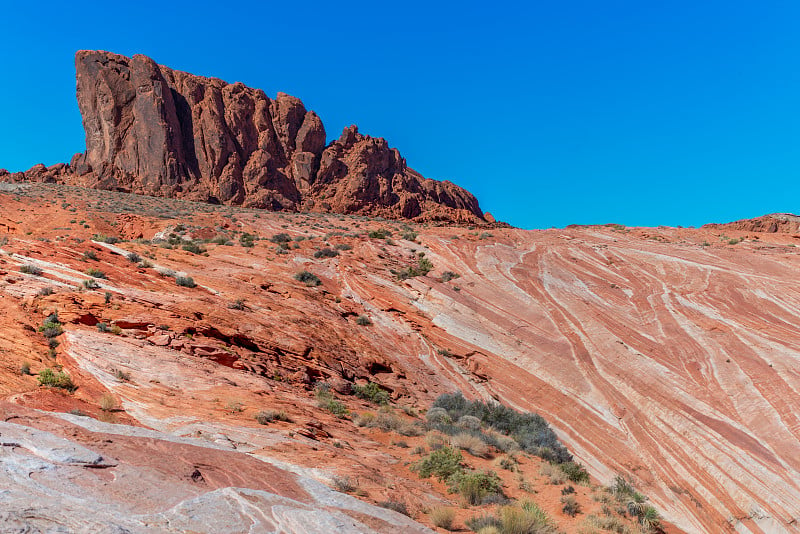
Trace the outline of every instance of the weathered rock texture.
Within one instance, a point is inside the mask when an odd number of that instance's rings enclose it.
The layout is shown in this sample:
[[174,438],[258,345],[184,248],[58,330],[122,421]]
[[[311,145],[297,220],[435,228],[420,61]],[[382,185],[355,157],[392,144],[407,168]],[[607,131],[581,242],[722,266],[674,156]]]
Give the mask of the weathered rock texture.
[[[400,234],[399,222],[341,220],[339,216],[260,213],[171,200],[57,186],[0,184],[0,236],[9,240],[0,249],[0,395],[12,402],[63,413],[76,409],[102,417],[97,401],[107,391],[120,401],[119,422],[146,425],[165,434],[236,445],[238,451],[334,475],[355,475],[373,503],[401,497],[418,511],[436,506],[431,487],[402,465],[419,459],[409,452],[425,438],[402,437],[411,448],[390,447],[390,441],[316,407],[312,384],[326,380],[354,413],[377,410],[345,392],[347,384],[373,382],[389,392],[397,405],[423,410],[437,394],[458,390],[543,414],[579,460],[604,484],[620,474],[630,477],[663,514],[686,532],[796,533],[800,514],[800,290],[796,284],[800,258],[794,234],[707,229],[594,227],[539,231],[499,229],[489,236],[460,228],[417,228],[416,243],[369,238],[363,231],[386,228]],[[284,231],[297,240],[281,255],[267,238],[247,247],[208,243],[208,257],[139,241],[109,245],[87,241],[94,234],[149,238],[174,232],[178,223],[197,236],[244,231],[266,238]],[[55,363],[63,365],[80,388],[71,394],[52,392],[18,370],[27,359],[34,374]],[[546,484],[531,495],[568,532],[580,531],[561,511],[559,487]],[[56,309],[65,328],[54,361],[38,326]],[[287,411],[295,422],[265,426],[255,423],[254,414],[266,408]],[[395,273],[418,263],[418,250],[436,267],[427,275],[399,281]],[[159,275],[158,266],[189,274],[199,287],[178,287],[173,278]],[[97,290],[82,290],[89,265],[106,273]],[[314,257],[328,232],[328,246],[347,245],[336,258]],[[308,288],[293,278],[302,268],[319,276],[322,285]],[[150,259],[155,269],[142,268],[129,261],[126,250]],[[97,330],[100,322],[122,328],[119,336]],[[41,277],[19,272],[24,264],[42,268]],[[600,504],[585,496],[586,514],[599,512]],[[117,452],[98,450],[98,454],[122,460]],[[553,490],[553,507],[539,499]],[[360,327],[358,316],[367,315],[373,324]],[[519,485],[511,477],[505,487],[510,492]],[[524,476],[535,483],[539,469]],[[267,490],[295,500],[290,492]]]
[[338,140],[326,146],[326,131],[319,117],[296,98],[279,92],[273,100],[261,90],[169,69],[140,54],[131,58],[100,51],[81,51],[76,54],[77,96],[86,135],[86,153],[76,155],[69,164],[46,168],[42,165],[5,179],[64,182],[89,187],[274,210],[308,210],[436,221],[477,223],[486,222],[474,195],[451,183],[426,179],[408,167],[404,158],[383,139],[360,134],[354,125],[345,129]]
[[741,220],[728,223],[719,224],[715,223],[703,225],[703,228],[726,230],[734,230],[750,232],[783,233],[800,234],[800,217],[796,215],[790,214],[777,213],[762,216],[757,218]]

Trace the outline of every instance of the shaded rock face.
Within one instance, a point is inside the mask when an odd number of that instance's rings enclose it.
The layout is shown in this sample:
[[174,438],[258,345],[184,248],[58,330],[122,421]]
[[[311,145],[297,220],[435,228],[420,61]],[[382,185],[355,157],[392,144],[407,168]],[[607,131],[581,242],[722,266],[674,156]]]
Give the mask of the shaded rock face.
[[422,220],[479,223],[486,222],[475,196],[454,184],[426,179],[409,168],[397,150],[390,148],[386,140],[362,135],[354,125],[345,129],[338,140],[326,146],[326,131],[319,117],[297,98],[281,93],[273,100],[260,90],[172,70],[138,54],[131,58],[100,51],[81,51],[76,54],[77,96],[86,136],[86,153],[75,155],[70,164],[51,167],[38,166],[25,173],[4,176],[7,181],[50,181],[157,196],[164,196],[274,210],[308,210]]

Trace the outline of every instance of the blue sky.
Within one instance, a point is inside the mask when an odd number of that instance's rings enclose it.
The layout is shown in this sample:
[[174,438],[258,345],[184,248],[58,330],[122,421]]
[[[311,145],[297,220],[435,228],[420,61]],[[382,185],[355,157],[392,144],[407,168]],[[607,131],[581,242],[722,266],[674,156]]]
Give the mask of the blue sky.
[[800,3],[793,1],[676,1],[667,2],[562,0],[547,2],[277,2],[116,2],[103,4],[30,2],[22,7],[4,7],[0,94],[0,168],[23,171],[34,164],[66,161],[85,146],[75,95],[73,54],[78,49],[103,49],[127,55],[143,53],[173,68],[257,86],[272,95],[281,90],[299,97],[322,117],[331,139],[350,123],[358,124],[362,132],[387,138],[425,176],[453,181],[475,193],[485,211],[524,229],[613,222],[629,225],[694,225],[752,217],[771,212],[800,212]]

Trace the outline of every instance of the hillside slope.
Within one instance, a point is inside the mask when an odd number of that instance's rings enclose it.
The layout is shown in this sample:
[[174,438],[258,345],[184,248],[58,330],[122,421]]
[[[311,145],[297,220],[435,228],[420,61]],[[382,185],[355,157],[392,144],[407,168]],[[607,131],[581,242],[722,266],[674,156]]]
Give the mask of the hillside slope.
[[[6,186],[0,224],[7,238],[0,258],[3,331],[0,345],[6,357],[0,387],[10,402],[57,412],[78,409],[102,418],[96,402],[109,392],[122,408],[115,421],[231,447],[328,481],[332,473],[360,475],[363,492],[376,502],[402,494],[419,520],[446,492],[414,477],[403,464],[415,459],[405,446],[425,445],[421,437],[391,437],[318,412],[311,393],[314,383],[329,382],[351,411],[370,410],[368,403],[346,396],[351,383],[375,382],[411,413],[422,411],[440,394],[460,390],[470,397],[495,398],[519,409],[541,413],[596,480],[609,485],[617,473],[631,478],[667,519],[686,532],[791,532],[800,514],[799,416],[800,296],[795,281],[799,258],[792,235],[697,229],[628,229],[618,226],[529,231],[510,229],[430,228],[344,216],[271,213],[54,186]],[[27,359],[34,374],[56,362],[64,365],[79,387],[72,395],[36,386],[36,380],[17,371]],[[544,485],[537,496],[564,531],[578,532],[584,519],[561,515],[555,487]],[[37,326],[56,309],[65,328],[52,361]],[[289,411],[294,421],[265,429],[252,421],[256,411],[266,406]],[[96,234],[143,240],[120,243],[81,241]],[[318,276],[320,285],[305,285],[294,278],[302,270]],[[588,490],[578,489],[585,509],[600,509]],[[198,287],[178,287],[175,271],[192,278]],[[180,239],[208,240],[205,254]],[[125,258],[131,252],[153,264],[146,268]],[[25,264],[41,267],[41,275],[19,273]],[[538,463],[532,458],[525,474],[534,478]],[[152,241],[172,234],[176,246]],[[90,267],[102,271],[106,279],[85,274]],[[101,322],[120,334],[98,331]]]

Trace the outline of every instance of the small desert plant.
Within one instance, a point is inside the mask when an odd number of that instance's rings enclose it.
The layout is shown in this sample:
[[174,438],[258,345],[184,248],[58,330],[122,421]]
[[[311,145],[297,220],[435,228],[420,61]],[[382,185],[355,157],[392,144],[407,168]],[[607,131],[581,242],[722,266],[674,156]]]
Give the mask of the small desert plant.
[[82,282],[82,286],[86,289],[92,290],[100,288],[100,284],[93,279],[88,279],[90,280],[85,280]]
[[168,268],[161,267],[159,267],[155,269],[156,273],[164,277],[175,277],[177,273],[173,270]]
[[410,514],[407,507],[406,503],[398,500],[391,499],[389,500],[376,503],[381,507],[392,510],[394,511],[410,517]]
[[41,296],[49,296],[53,294],[55,289],[51,286],[45,286],[38,291],[38,295]]
[[340,418],[346,418],[349,413],[349,411],[343,403],[335,399],[327,384],[321,384],[316,387],[315,394],[318,407],[325,409]]
[[372,324],[372,322],[367,315],[359,315],[356,319],[356,324],[360,326],[368,326]]
[[295,280],[299,281],[303,283],[309,287],[319,286],[321,284],[321,280],[315,275],[307,271],[301,271],[294,276]]
[[562,511],[567,515],[573,517],[579,513],[580,513],[581,509],[580,505],[577,501],[574,496],[570,495],[566,495],[561,497],[560,501],[562,505]]
[[291,237],[288,234],[284,233],[277,233],[279,234],[274,234],[271,238],[270,236],[270,241],[277,244],[283,243],[287,243],[291,241]]
[[379,385],[372,382],[370,382],[365,385],[353,385],[353,394],[357,397],[379,405],[387,405],[389,402],[389,393],[382,389],[381,389]]
[[345,493],[352,493],[356,491],[358,487],[356,483],[348,476],[334,476],[332,479],[333,486],[337,491]]
[[259,424],[266,425],[272,422],[277,421],[291,422],[292,421],[288,414],[284,411],[267,410],[263,410],[256,414],[255,419]]
[[191,276],[176,276],[175,279],[177,285],[183,287],[193,288],[197,285]]
[[97,324],[97,328],[99,332],[105,333],[109,331],[109,329],[108,325],[104,322],[100,322],[98,323]]
[[30,367],[30,363],[26,362],[22,362],[24,363],[20,366],[20,374],[23,375],[29,375],[31,374]]
[[451,437],[451,445],[459,449],[465,450],[474,456],[479,457],[486,457],[489,451],[486,443],[478,437],[467,433],[460,433]]
[[392,233],[386,229],[378,229],[380,230],[375,230],[368,232],[368,237],[374,239],[386,239],[387,237],[391,237]]
[[316,258],[330,258],[338,256],[340,254],[336,250],[329,248],[324,248],[319,250],[315,251],[314,256]]
[[542,476],[548,477],[550,484],[558,485],[566,482],[567,478],[563,471],[561,470],[559,466],[548,462],[544,462],[540,467],[539,474]]
[[441,449],[435,450],[425,457],[419,460],[413,467],[420,477],[425,478],[435,476],[441,481],[445,481],[458,472],[462,470],[461,465],[463,458],[460,452],[455,449],[448,447],[442,447]]
[[116,400],[113,395],[107,393],[102,395],[99,401],[100,409],[107,412],[112,411],[116,408]]
[[460,274],[450,271],[445,271],[441,276],[441,281],[444,282],[448,282],[454,279],[460,278]]
[[102,271],[98,269],[94,268],[90,268],[85,271],[85,275],[86,274],[94,278],[105,279],[107,278],[106,274]]
[[559,467],[570,481],[580,484],[588,484],[590,480],[589,474],[582,465],[572,461],[559,463]]
[[83,253],[83,259],[86,260],[91,260],[95,261],[98,259],[96,253],[92,250],[88,250]]
[[202,254],[207,251],[205,248],[192,241],[181,246],[181,248],[185,251],[189,252],[196,255]]
[[25,264],[27,265],[22,265],[19,269],[21,273],[28,274],[36,276],[40,276],[43,272],[41,268],[37,266],[29,264]]
[[492,471],[483,472],[471,471],[473,472],[459,471],[450,476],[448,480],[451,492],[458,493],[462,496],[467,503],[471,505],[480,505],[484,498],[490,495],[502,495],[501,482],[497,474]]
[[455,517],[455,510],[451,508],[438,506],[431,509],[429,516],[432,523],[437,527],[447,530],[452,530]]
[[64,389],[71,391],[75,389],[75,387],[69,375],[68,375],[62,371],[55,372],[49,368],[45,368],[40,371],[37,378],[40,385]]
[[128,260],[132,263],[138,263],[142,261],[142,259],[137,253],[133,252],[129,252],[126,256]]
[[228,305],[228,309],[240,310],[240,311],[245,309],[245,302],[244,300],[240,298],[241,299],[237,299],[229,304]]

